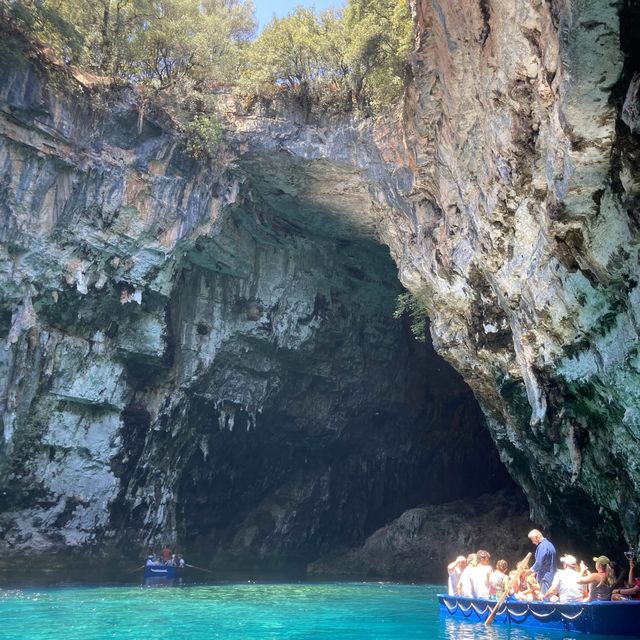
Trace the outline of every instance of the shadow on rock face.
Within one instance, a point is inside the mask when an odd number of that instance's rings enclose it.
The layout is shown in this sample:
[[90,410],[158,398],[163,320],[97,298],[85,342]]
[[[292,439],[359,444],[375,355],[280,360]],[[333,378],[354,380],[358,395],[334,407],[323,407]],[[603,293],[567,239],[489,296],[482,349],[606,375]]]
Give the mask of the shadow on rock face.
[[532,549],[527,534],[531,527],[526,503],[520,493],[501,491],[496,493],[434,506],[422,506],[408,510],[392,522],[373,533],[362,546],[345,553],[323,558],[309,566],[309,574],[315,577],[331,578],[349,576],[358,576],[374,579],[393,579],[446,582],[446,566],[459,555],[467,555],[482,548],[490,551],[492,564],[504,557],[512,568]]

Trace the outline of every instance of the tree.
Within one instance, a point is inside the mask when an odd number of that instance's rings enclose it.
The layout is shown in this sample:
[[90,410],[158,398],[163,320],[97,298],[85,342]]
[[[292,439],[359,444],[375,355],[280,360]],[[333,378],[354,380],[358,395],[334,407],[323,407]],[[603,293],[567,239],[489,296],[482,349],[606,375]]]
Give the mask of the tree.
[[245,72],[242,79],[243,85],[259,93],[270,90],[277,84],[292,90],[307,92],[322,76],[322,66],[320,60],[320,26],[313,10],[298,7],[293,14],[281,19],[276,18],[264,29],[262,33],[253,43],[248,52]]
[[247,56],[247,65],[241,81],[242,88],[259,94],[272,93],[275,87],[284,87],[301,97],[321,97],[333,91],[353,98],[359,106],[366,107],[371,103],[380,108],[397,102],[404,87],[407,59],[411,46],[412,22],[408,0],[350,0],[344,12],[328,11],[317,17],[312,10],[298,8],[293,14],[281,19],[274,19],[251,46]]
[[407,59],[411,49],[413,26],[408,0],[349,0],[345,15],[346,24],[351,37],[346,56],[352,67],[352,80],[355,93],[360,98],[367,98],[379,105],[386,105],[397,101],[403,89],[406,76]]
[[[35,42],[47,46],[66,61],[76,61],[81,57],[84,45],[84,36],[81,31],[59,8],[44,0],[0,0],[0,26],[3,31],[21,33],[28,41]],[[14,39],[3,36],[0,51],[4,59],[17,53],[11,49],[18,44]]]
[[208,79],[223,82],[233,79],[237,71],[243,45],[251,36],[255,29],[252,3],[239,0],[156,0],[151,3],[151,14],[132,38],[132,57],[136,75],[141,79],[154,79],[164,86],[183,76],[190,76],[200,80]]

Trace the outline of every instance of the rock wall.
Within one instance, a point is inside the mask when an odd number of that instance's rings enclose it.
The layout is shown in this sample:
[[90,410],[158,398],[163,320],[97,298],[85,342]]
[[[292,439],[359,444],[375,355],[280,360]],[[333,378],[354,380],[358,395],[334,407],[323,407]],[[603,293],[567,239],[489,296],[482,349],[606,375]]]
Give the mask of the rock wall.
[[230,151],[214,165],[193,163],[175,136],[139,113],[135,94],[79,83],[68,73],[32,60],[24,69],[2,69],[0,89],[2,99],[0,163],[2,191],[0,377],[1,452],[0,546],[13,561],[39,553],[117,558],[163,544],[177,545],[197,563],[223,570],[298,570],[323,554],[356,545],[403,510],[423,502],[440,502],[489,491],[511,483],[491,444],[475,399],[457,374],[426,344],[415,343],[406,320],[392,318],[401,283],[380,231],[392,217],[385,197],[411,176],[381,156],[372,123],[344,122],[329,131],[299,123],[294,111],[238,113],[229,100]]
[[411,194],[416,218],[395,256],[404,282],[413,289],[425,291],[435,348],[465,376],[488,417],[491,433],[510,472],[528,496],[533,520],[542,525],[564,527],[578,536],[600,536],[613,550],[622,540],[638,544],[639,463],[638,292],[638,141],[636,123],[638,54],[634,28],[639,23],[637,2],[607,3],[585,0],[544,2],[537,0],[461,2],[418,1],[413,4],[418,27],[412,81],[405,107],[406,134],[416,178]]
[[412,341],[407,327],[391,318],[400,280],[428,308],[433,347],[463,376],[482,408],[501,459],[527,496],[533,521],[568,536],[598,538],[613,554],[638,539],[638,180],[638,52],[633,33],[640,14],[635,2],[603,4],[594,0],[444,2],[415,0],[416,45],[401,127],[392,119],[306,119],[285,104],[257,104],[247,111],[220,96],[229,131],[228,152],[214,167],[190,161],[179,141],[152,119],[140,116],[133,93],[96,100],[96,91],[35,66],[1,72],[1,96],[0,411],[2,422],[2,546],[9,552],[62,548],[139,550],[161,542],[180,544],[220,568],[232,566],[286,568],[354,545],[409,507],[490,491],[509,484],[467,388],[436,354]]

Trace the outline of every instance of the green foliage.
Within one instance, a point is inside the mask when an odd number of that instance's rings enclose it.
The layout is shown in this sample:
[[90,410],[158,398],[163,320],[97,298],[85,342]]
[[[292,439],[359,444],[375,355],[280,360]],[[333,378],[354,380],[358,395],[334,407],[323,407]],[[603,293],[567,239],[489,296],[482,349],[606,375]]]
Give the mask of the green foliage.
[[411,322],[410,328],[412,333],[417,341],[422,342],[426,342],[426,333],[428,326],[428,317],[426,303],[417,295],[411,292],[406,292],[399,295],[396,300],[396,306],[393,314],[394,318],[399,319],[406,314],[409,315]]
[[186,124],[183,129],[187,150],[195,159],[202,160],[212,160],[221,149],[223,137],[223,129],[221,124],[217,118],[213,115],[197,114],[192,121]]
[[5,61],[14,57],[12,53],[12,48],[19,41],[10,36],[12,32],[18,33],[32,42],[37,42],[50,48],[65,61],[73,61],[79,58],[84,45],[84,36],[74,23],[66,18],[63,12],[53,5],[42,0],[0,0],[0,33],[4,31],[0,51]]
[[344,13],[328,11],[318,16],[311,10],[299,8],[292,14],[282,19],[274,19],[252,44],[247,54],[247,65],[241,79],[241,87],[260,95],[271,95],[279,89],[320,99],[328,93],[338,94],[362,107],[370,105],[380,110],[397,103],[404,87],[407,60],[411,45],[412,21],[407,0],[350,0]]
[[163,86],[185,76],[224,82],[237,77],[243,46],[256,30],[252,3],[245,0],[0,0],[0,20],[54,51],[63,61],[75,63],[98,74],[136,81],[154,81]]
[[358,94],[366,91],[370,100],[376,105],[381,106],[387,105],[397,100],[403,90],[406,72],[405,68],[411,48],[412,22],[408,0],[350,0],[344,17],[351,38],[345,55],[351,64],[354,89]]
[[138,29],[131,41],[131,51],[132,65],[138,78],[154,79],[162,85],[166,85],[182,77],[189,76],[195,79],[228,82],[237,78],[244,44],[252,35],[255,29],[252,4],[241,0],[157,0],[151,4],[151,12],[143,28]]
[[319,23],[313,11],[299,7],[292,15],[282,19],[274,19],[264,30],[248,51],[247,60],[247,69],[242,80],[258,92],[265,90],[275,83],[285,84],[289,89],[297,89],[302,86],[310,87],[321,73],[319,42]]

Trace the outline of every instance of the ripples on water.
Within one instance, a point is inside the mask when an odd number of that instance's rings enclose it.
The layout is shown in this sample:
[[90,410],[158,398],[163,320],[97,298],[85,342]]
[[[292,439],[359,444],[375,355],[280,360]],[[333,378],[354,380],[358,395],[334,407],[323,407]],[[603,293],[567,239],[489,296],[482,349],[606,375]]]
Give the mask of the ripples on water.
[[[488,627],[440,618],[435,596],[442,587],[382,583],[333,583],[329,584],[239,584],[177,587],[173,588],[113,587],[0,591],[0,639],[5,640],[208,640],[212,639],[239,640],[432,640],[558,640],[585,637],[557,632],[544,633],[496,626]],[[598,640],[613,640],[607,636],[597,636]]]

